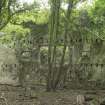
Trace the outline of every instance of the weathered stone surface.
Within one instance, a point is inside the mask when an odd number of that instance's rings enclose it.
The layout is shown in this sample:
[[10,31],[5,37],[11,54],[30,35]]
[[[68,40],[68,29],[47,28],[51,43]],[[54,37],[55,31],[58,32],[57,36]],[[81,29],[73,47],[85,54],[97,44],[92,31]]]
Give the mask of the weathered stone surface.
[[17,69],[16,65],[18,65],[18,62],[15,55],[15,51],[13,49],[5,47],[6,46],[0,45],[0,83],[9,83],[7,84],[11,83],[9,84],[17,82],[16,81],[12,79],[14,78],[10,75],[13,75],[10,73],[16,73]]

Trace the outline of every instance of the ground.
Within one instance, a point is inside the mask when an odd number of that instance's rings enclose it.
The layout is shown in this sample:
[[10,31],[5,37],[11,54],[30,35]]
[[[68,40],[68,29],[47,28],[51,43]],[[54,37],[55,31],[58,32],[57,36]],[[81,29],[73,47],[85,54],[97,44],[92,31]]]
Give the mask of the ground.
[[[46,92],[44,89],[40,87],[30,91],[27,90],[27,93],[24,88],[19,87],[5,86],[4,88],[3,84],[1,87],[0,85],[1,91],[1,95],[3,98],[0,98],[0,102],[5,104],[0,104],[1,105],[6,105],[5,103],[7,103],[7,105],[72,105],[76,105],[76,101],[77,95],[85,95],[85,96],[93,98],[93,99],[89,105],[100,105],[99,103],[103,100],[105,95],[104,96],[105,92],[104,90],[61,90],[54,92]],[[5,100],[3,100],[4,97]]]

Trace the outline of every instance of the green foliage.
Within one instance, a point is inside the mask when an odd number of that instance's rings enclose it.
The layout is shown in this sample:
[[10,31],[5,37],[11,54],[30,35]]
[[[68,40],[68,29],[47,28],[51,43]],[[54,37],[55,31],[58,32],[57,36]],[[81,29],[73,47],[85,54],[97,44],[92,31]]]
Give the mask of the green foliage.
[[34,10],[23,12],[24,13],[14,15],[9,24],[2,30],[6,35],[4,36],[0,39],[2,43],[9,42],[7,43],[11,43],[13,40],[12,41],[13,36],[19,37],[21,39],[29,34],[30,36],[30,34],[33,35],[43,35],[47,34],[47,28],[48,18],[49,14],[48,11],[41,11],[33,9]]
[[13,40],[13,37],[16,36],[20,39],[26,36],[28,32],[29,34],[30,30],[28,29],[24,29],[22,26],[9,24],[2,30],[5,34],[6,35],[0,38],[0,39],[2,43],[10,43],[11,44]]

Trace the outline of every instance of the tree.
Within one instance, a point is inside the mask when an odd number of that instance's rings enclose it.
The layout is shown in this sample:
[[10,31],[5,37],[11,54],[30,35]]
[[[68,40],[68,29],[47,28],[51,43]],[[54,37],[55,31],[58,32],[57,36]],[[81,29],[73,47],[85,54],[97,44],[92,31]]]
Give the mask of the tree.
[[66,18],[64,24],[65,24],[64,27],[64,45],[63,52],[59,66],[58,70],[54,69],[56,68],[56,60],[57,44],[57,39],[59,32],[59,22],[61,17],[60,13],[61,7],[60,9],[61,3],[61,1],[55,1],[57,0],[53,1],[53,0],[51,2],[51,13],[50,17],[49,30],[49,46],[48,61],[48,67],[49,65],[48,70],[49,70],[47,80],[47,89],[48,91],[52,90],[56,90],[56,89],[58,85],[61,80],[62,75],[66,73],[66,71],[63,71],[64,62],[66,49],[67,47],[67,38],[69,34],[68,31],[69,33],[68,29],[69,31],[69,23],[70,15],[72,11],[72,8],[74,8],[77,2],[78,1],[68,1],[69,3],[68,2],[68,7],[67,12],[65,18]]
[[68,32],[69,28],[69,23],[68,22],[70,18],[71,10],[72,12],[73,1],[69,0],[69,1],[68,5],[69,3],[66,15],[66,19],[65,23],[64,27],[65,25],[64,32],[64,42],[63,53],[61,59],[59,68],[57,74],[56,79],[54,83],[54,90],[55,88],[56,90],[57,86],[62,79],[65,79],[60,77],[63,75],[65,76],[64,73],[65,75],[67,71],[65,70],[66,71],[62,71],[64,70],[63,65],[64,67],[64,62],[65,58],[64,60],[67,46],[67,38],[69,34]]
[[38,5],[38,3],[37,5],[35,1],[34,4],[30,5],[26,4],[28,3],[23,4],[23,6],[21,6],[17,0],[2,0],[0,6],[0,30],[4,28],[10,21],[12,17],[16,14],[22,13],[26,11],[29,11],[39,6]]
[[11,1],[9,0],[2,0],[0,4],[0,29],[2,29],[7,23],[10,18],[10,9]]
[[51,0],[51,13],[50,17],[49,30],[49,40],[48,55],[48,69],[47,84],[47,91],[55,90],[54,89],[53,85],[54,73],[54,69],[53,71],[54,67],[54,63],[56,55],[56,42],[58,33],[59,25],[60,12],[60,8],[61,2],[60,0]]

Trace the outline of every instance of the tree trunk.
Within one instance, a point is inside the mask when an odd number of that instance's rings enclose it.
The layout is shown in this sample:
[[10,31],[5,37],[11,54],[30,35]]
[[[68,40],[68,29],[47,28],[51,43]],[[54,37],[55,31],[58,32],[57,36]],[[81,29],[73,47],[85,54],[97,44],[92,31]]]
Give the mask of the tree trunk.
[[55,61],[56,57],[56,42],[58,33],[59,25],[59,21],[60,11],[59,13],[60,7],[60,0],[52,0],[51,3],[51,13],[49,27],[49,40],[48,55],[48,68],[47,83],[47,91],[49,91],[53,90],[53,84],[54,72],[53,67],[54,69],[54,63],[56,60]]
[[[67,12],[66,16],[67,20],[65,21],[65,25],[64,38],[64,43],[63,54],[61,58],[59,70],[58,70],[56,78],[54,85],[54,89],[56,89],[58,84],[59,84],[59,83],[61,79],[62,74],[63,74],[64,60],[67,46],[67,38],[69,25],[68,22],[70,17],[72,6],[71,7],[71,3],[72,5],[71,0],[69,0],[69,3]],[[66,70],[65,72],[67,72]]]

